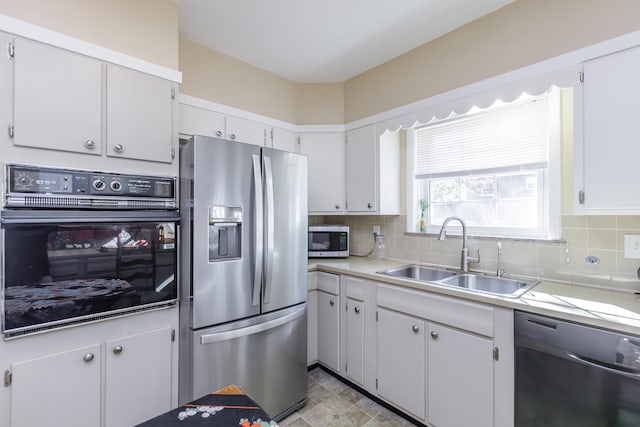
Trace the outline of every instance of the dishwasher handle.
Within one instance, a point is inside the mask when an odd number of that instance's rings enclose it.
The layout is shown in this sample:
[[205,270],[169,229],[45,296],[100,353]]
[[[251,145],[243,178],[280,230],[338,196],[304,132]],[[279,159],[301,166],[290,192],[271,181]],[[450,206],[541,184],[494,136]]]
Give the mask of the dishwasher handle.
[[632,368],[619,366],[610,364],[605,362],[599,361],[581,356],[570,352],[565,352],[567,359],[571,360],[584,365],[604,370],[608,372],[612,373],[616,375],[620,375],[628,378],[636,380],[640,380],[640,371]]

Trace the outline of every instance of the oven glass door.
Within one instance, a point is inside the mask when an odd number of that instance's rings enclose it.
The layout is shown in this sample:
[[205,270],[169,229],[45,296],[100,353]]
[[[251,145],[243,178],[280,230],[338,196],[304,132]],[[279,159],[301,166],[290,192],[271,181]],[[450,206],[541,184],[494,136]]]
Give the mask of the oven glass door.
[[97,316],[175,301],[177,297],[176,274],[177,261],[176,242],[176,222],[101,222],[90,223],[3,223],[3,247],[2,328],[4,333],[22,331],[83,320],[92,320]]

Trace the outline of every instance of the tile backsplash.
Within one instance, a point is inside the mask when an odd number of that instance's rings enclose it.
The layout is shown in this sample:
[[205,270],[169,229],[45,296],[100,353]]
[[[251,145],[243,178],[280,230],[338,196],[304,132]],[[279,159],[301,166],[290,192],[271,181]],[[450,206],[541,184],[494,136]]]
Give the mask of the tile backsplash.
[[[585,216],[567,215],[562,217],[564,242],[551,242],[469,237],[469,254],[475,256],[479,248],[481,261],[471,265],[471,270],[495,273],[497,269],[497,241],[501,241],[503,250],[500,259],[500,267],[505,269],[512,275],[560,280],[577,284],[623,291],[640,292],[640,281],[637,275],[640,259],[627,259],[624,255],[624,234],[640,234],[640,216]],[[387,258],[441,265],[449,267],[458,267],[460,262],[461,237],[448,234],[447,240],[439,241],[437,235],[406,234],[406,215],[391,216],[309,216],[309,224],[326,223],[350,225],[351,255],[366,255],[373,247],[372,225],[380,225],[385,238]],[[598,257],[599,262],[594,265],[585,261],[588,256]]]

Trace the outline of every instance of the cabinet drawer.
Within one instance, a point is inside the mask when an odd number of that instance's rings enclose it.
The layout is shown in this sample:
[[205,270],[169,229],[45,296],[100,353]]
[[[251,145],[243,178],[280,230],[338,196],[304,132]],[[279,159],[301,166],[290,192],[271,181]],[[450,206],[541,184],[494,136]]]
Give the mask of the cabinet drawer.
[[339,286],[340,276],[335,274],[328,273],[322,272],[317,272],[317,289],[333,295],[338,295],[339,291]]
[[379,285],[377,295],[377,305],[432,321],[441,323],[489,337],[493,337],[493,329],[494,307],[449,297],[384,285]]
[[342,279],[344,282],[346,289],[346,293],[347,297],[360,301],[364,301],[364,294],[365,280],[348,276],[343,275]]

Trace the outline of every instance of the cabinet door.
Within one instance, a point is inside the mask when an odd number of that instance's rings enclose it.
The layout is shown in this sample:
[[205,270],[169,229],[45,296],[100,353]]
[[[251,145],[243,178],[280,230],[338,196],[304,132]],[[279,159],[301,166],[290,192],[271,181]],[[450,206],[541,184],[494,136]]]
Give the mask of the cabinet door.
[[308,209],[310,214],[340,214],[344,212],[344,146],[342,133],[307,133],[300,135],[300,153],[308,156]]
[[640,83],[637,78],[640,73],[640,47],[637,47],[584,63],[584,164],[583,177],[576,177],[577,180],[584,179],[584,208],[588,210],[592,209],[609,210],[624,212],[630,210],[640,211],[640,193],[638,189],[637,180],[633,178],[633,173],[637,168],[637,162],[640,157],[640,125],[637,119],[637,104],[640,97]]
[[109,65],[107,69],[107,101],[106,105],[107,143],[107,155],[111,156],[168,163],[172,163],[174,157],[173,130],[173,110],[175,90],[171,82],[157,77],[121,67]]
[[377,187],[378,185],[376,177],[377,172],[376,143],[375,125],[371,125],[365,127],[352,130],[347,133],[347,139],[345,159],[346,185],[346,199],[348,212],[375,212],[377,208]]
[[100,426],[100,377],[101,373],[100,360],[100,345],[96,344],[64,352],[13,364],[12,369],[11,400],[11,427],[58,426]]
[[307,322],[308,335],[307,342],[307,364],[310,365],[318,360],[318,294],[318,290],[311,290],[308,292],[307,307],[308,305]]
[[339,365],[339,348],[338,344],[339,340],[339,297],[319,290],[317,299],[318,307],[318,361],[327,367],[331,368],[337,372]]
[[347,313],[346,318],[347,326],[346,331],[347,335],[346,344],[346,353],[347,357],[346,374],[349,379],[362,386],[364,385],[364,347],[365,325],[365,308],[363,302],[348,298],[347,301]]
[[378,317],[378,392],[381,396],[412,414],[421,420],[425,420],[426,359],[425,322],[420,319],[379,308]]
[[232,116],[226,116],[226,138],[230,140],[261,146],[266,146],[266,126],[261,123]]
[[[491,340],[437,324],[429,324],[428,367],[428,422],[436,426],[459,427],[478,426],[493,426],[493,361]],[[463,404],[465,410],[451,410]]]
[[15,145],[100,155],[102,151],[102,103],[102,66],[99,61],[61,49],[24,39],[15,38],[14,132],[13,140]]
[[189,105],[181,104],[180,105],[179,134],[186,136],[201,135],[212,137],[225,138],[225,116],[217,112]]
[[282,150],[290,152],[298,152],[298,144],[297,135],[295,132],[284,129],[278,128],[272,128],[271,131],[271,140],[273,148]]
[[107,427],[115,427],[129,425],[134,425],[171,409],[171,382],[172,352],[171,327],[157,330],[106,342],[106,403],[105,414]]

